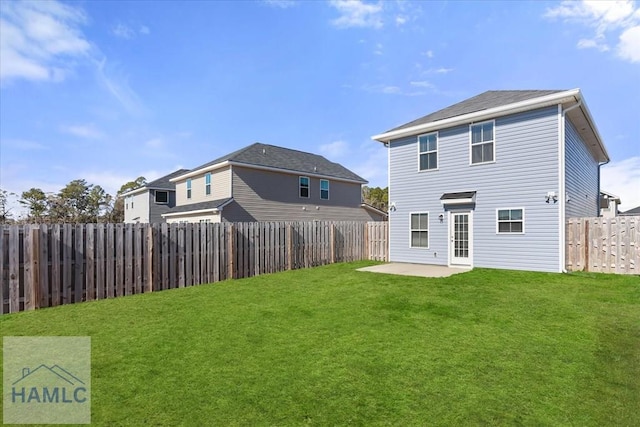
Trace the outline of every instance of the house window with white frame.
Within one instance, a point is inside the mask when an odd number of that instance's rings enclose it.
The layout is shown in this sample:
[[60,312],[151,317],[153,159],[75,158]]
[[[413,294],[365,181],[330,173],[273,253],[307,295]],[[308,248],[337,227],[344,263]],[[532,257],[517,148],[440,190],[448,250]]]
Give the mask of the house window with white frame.
[[299,197],[304,198],[309,198],[309,190],[310,184],[309,179],[310,178],[301,176],[300,178],[299,176]]
[[192,181],[191,179],[187,179],[186,184],[187,193],[186,191],[187,199],[191,199],[192,193]]
[[471,139],[471,164],[476,164],[490,162],[494,162],[494,121],[481,123],[470,125]]
[[211,193],[211,173],[207,173],[205,176],[205,195],[210,195]]
[[158,204],[164,204],[168,203],[168,191],[160,191],[156,190],[155,193],[155,203]]
[[411,213],[410,223],[411,231],[411,242],[410,246],[416,248],[429,248],[429,213]]
[[329,189],[330,187],[329,180],[325,180],[323,179],[321,180],[320,181],[320,199],[327,200],[329,200]]
[[430,134],[422,135],[418,137],[419,147],[419,171],[427,170],[438,169],[437,137],[437,133],[432,133]]
[[524,233],[524,209],[519,208],[517,209],[497,209],[497,234],[512,233]]

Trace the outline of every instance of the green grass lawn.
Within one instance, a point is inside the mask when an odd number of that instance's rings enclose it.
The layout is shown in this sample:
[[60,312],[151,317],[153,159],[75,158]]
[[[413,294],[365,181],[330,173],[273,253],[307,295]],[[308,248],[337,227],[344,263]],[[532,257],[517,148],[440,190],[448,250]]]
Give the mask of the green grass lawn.
[[90,335],[92,339],[92,420],[95,425],[477,425],[513,425],[640,426],[640,277],[594,274],[550,274],[479,269],[447,278],[429,279],[359,272],[354,269],[374,263],[361,262],[294,271],[202,286],[41,310],[0,317],[2,335]]

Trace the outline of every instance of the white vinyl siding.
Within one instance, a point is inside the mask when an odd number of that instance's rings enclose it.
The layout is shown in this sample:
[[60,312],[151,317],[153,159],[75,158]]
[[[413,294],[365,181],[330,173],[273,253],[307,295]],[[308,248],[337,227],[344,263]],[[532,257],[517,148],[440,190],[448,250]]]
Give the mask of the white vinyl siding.
[[494,162],[495,144],[495,134],[494,130],[495,124],[494,120],[486,122],[470,125],[470,131],[471,145],[470,149],[471,153],[471,164]]
[[418,136],[419,162],[419,171],[430,170],[438,169],[438,134],[437,132]]
[[565,139],[566,143],[565,156],[566,161],[565,166],[566,207],[565,218],[576,217],[589,217],[598,216],[598,200],[599,196],[598,177],[598,163],[589,151],[571,122],[567,118],[565,129]]
[[411,213],[410,225],[411,227],[411,235],[410,240],[412,248],[429,248],[429,215],[428,211],[423,213]]

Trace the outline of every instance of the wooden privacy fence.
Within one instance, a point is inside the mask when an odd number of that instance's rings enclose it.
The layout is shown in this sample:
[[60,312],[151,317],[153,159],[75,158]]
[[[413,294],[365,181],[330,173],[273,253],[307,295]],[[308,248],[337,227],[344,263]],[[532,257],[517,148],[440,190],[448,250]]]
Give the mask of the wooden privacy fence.
[[570,271],[583,271],[628,274],[640,274],[640,233],[638,229],[640,225],[640,216],[620,216],[612,218],[570,218],[567,224],[566,268]]
[[144,224],[74,224],[0,226],[0,282],[2,290],[1,314],[19,311],[176,288],[332,263],[368,259],[387,260],[387,223],[341,222],[265,222],[260,223]]

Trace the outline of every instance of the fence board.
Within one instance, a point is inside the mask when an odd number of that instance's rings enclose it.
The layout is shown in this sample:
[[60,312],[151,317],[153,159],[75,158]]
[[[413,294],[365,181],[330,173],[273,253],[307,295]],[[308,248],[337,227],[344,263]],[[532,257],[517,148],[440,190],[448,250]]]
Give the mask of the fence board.
[[85,281],[86,291],[86,300],[90,301],[95,299],[95,245],[94,224],[87,224],[85,228],[86,234],[85,238],[86,242],[86,277]]

